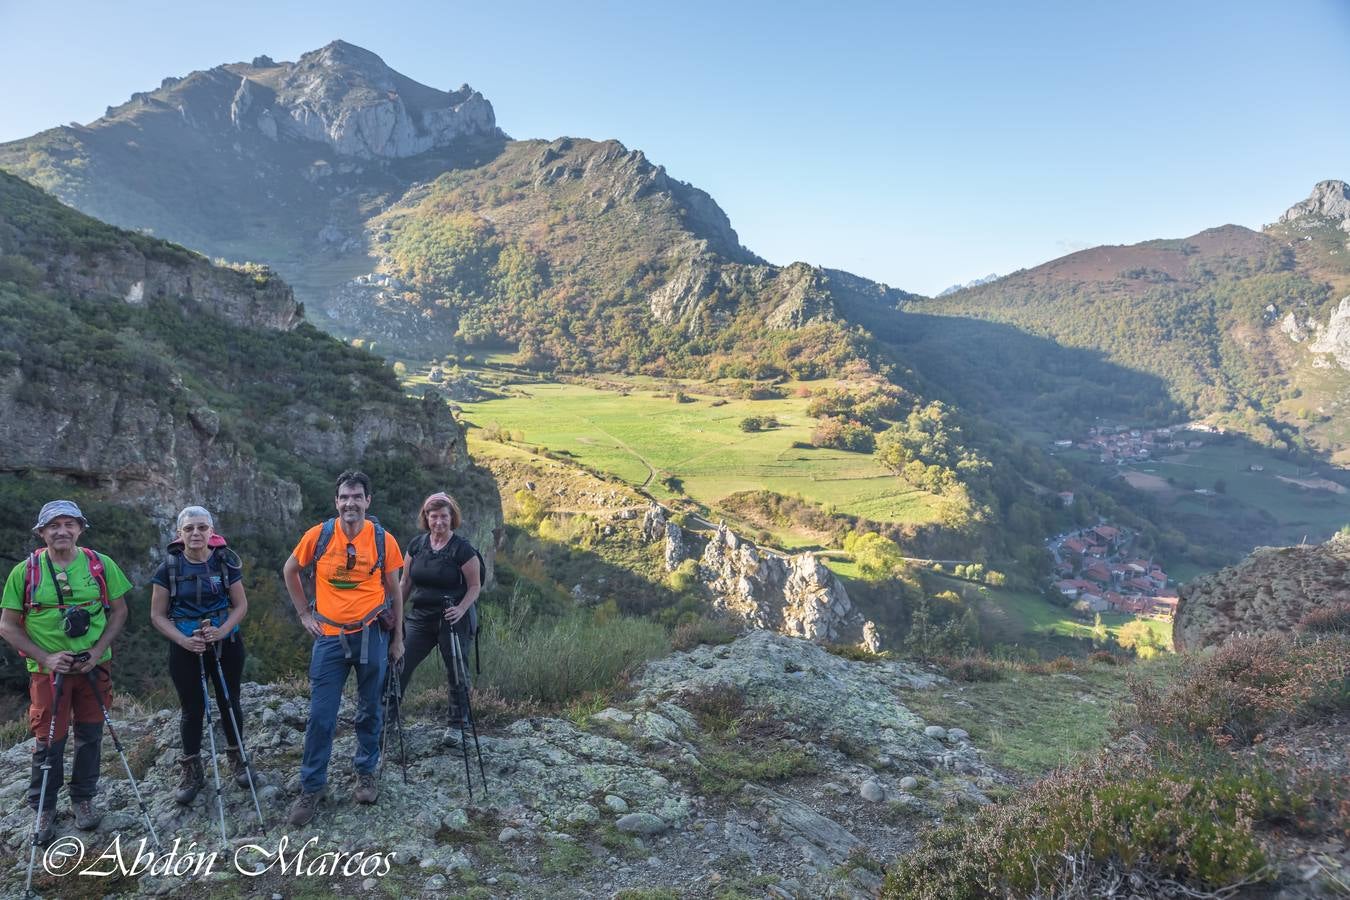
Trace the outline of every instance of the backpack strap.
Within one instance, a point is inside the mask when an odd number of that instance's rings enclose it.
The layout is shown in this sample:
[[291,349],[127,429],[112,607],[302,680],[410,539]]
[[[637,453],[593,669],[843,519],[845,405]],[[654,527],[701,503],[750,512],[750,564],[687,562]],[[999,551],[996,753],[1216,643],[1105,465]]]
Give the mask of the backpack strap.
[[310,563],[305,567],[311,577],[315,576],[317,564],[326,552],[333,536],[336,524],[336,518],[329,518],[322,523]]
[[104,565],[98,553],[90,548],[80,547],[86,558],[90,573],[99,588],[99,600],[105,612],[110,610],[111,606]]
[[378,569],[383,577],[385,573],[385,554],[386,534],[385,530],[377,518],[372,516],[368,516],[374,527],[374,536],[376,547],[376,563],[369,572],[372,574]]
[[[23,613],[25,617],[36,605],[34,601],[36,592],[42,577],[42,561],[47,561],[51,566],[45,547],[30,554],[25,563]],[[94,550],[84,547],[79,547],[86,560],[91,575],[99,589],[99,602],[105,613],[112,608],[107,585],[105,568],[100,556]],[[88,605],[86,604],[65,604],[58,584],[57,590],[58,600],[57,607],[61,608],[70,605]]]
[[[338,629],[338,636],[343,647],[346,658],[350,659],[352,655],[348,639],[349,634],[359,631],[361,635],[360,664],[368,664],[369,629],[391,606],[387,596],[383,602],[359,621],[353,622],[338,622],[319,613],[317,609],[317,586],[310,598],[310,613],[317,621]],[[322,524],[311,561],[304,569],[312,580],[317,580],[317,563],[326,551],[334,536],[337,521],[335,517],[326,520]],[[374,574],[377,569],[384,575],[385,563],[385,529],[374,516],[367,516],[374,528],[374,536],[377,550],[376,562],[368,574]]]
[[34,595],[41,578],[41,557],[47,551],[43,550],[37,550],[30,554],[26,561],[25,568],[23,607],[23,615],[26,616],[33,606]]

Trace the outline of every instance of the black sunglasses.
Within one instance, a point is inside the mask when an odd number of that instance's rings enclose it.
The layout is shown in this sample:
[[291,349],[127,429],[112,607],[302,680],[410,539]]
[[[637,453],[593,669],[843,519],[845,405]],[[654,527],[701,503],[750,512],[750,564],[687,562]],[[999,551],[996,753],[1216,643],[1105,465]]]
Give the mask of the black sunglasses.
[[356,549],[352,542],[348,542],[346,550],[346,567],[349,572],[354,570],[356,564],[357,554]]

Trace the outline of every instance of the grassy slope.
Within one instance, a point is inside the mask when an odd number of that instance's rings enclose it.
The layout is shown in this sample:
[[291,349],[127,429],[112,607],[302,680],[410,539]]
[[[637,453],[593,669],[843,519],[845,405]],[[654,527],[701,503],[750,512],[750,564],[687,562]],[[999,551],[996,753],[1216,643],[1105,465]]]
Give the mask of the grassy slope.
[[[809,439],[814,422],[805,415],[805,398],[754,401],[734,399],[713,407],[714,396],[690,394],[694,402],[678,403],[654,390],[635,390],[627,396],[580,385],[546,383],[513,388],[516,397],[462,405],[466,417],[480,427],[494,422],[509,430],[521,431],[526,444],[570,451],[579,462],[616,475],[664,500],[675,495],[660,482],[671,475],[681,480],[684,494],[715,509],[719,500],[736,491],[763,489],[805,497],[843,512],[882,521],[923,523],[932,520],[931,495],[908,488],[866,454],[791,446]],[[774,415],[783,427],[760,433],[741,432],[739,424],[745,417]]]
[[[1219,520],[1232,517],[1234,504],[1268,513],[1277,523],[1269,539],[1276,544],[1298,543],[1305,538],[1322,540],[1350,521],[1350,493],[1304,487],[1280,480],[1279,476],[1301,479],[1321,477],[1310,473],[1310,468],[1273,455],[1235,446],[1210,445],[1201,449],[1167,456],[1154,463],[1129,467],[1175,482],[1176,490],[1165,492],[1161,499],[1170,500],[1178,510]],[[1218,480],[1224,481],[1224,495],[1208,496],[1194,494],[1193,488],[1212,489]],[[1265,466],[1262,472],[1249,471],[1252,464]]]
[[1008,671],[1000,681],[965,684],[955,683],[933,690],[901,691],[899,700],[931,723],[966,729],[979,747],[988,748],[990,761],[1028,776],[1038,776],[1099,749],[1108,738],[1116,706],[1128,696],[1127,677],[1144,677],[1161,680],[1173,677],[1178,659],[1169,655],[1150,662],[1136,662],[1123,667],[1090,662],[1076,666],[1071,673],[1042,674]]

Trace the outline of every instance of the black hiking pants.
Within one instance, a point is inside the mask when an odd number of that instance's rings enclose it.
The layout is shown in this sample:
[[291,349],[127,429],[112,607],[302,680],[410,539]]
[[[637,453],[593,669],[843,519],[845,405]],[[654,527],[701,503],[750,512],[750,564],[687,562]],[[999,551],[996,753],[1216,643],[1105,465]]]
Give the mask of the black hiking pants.
[[[174,643],[169,644],[169,671],[181,704],[180,733],[184,756],[193,756],[200,753],[203,739],[203,721],[205,713],[205,699],[202,686],[198,655]],[[221,649],[220,662],[235,718],[242,731],[243,715],[240,700],[240,686],[245,658],[245,652],[242,635],[237,634],[218,643]],[[229,747],[239,747],[239,738],[236,734],[225,705],[225,700],[212,648],[208,646],[205,653],[200,657],[205,666],[208,683],[214,686],[217,702],[214,712],[221,720],[221,727]]]
[[[467,613],[454,626],[445,620],[441,607],[414,607],[405,620],[405,653],[399,695],[401,699],[412,679],[416,669],[434,648],[438,648],[446,670],[448,697],[447,711],[450,724],[461,726],[468,722],[469,656],[474,638],[470,631],[470,617]],[[462,662],[458,675],[454,664],[451,634],[458,635]]]

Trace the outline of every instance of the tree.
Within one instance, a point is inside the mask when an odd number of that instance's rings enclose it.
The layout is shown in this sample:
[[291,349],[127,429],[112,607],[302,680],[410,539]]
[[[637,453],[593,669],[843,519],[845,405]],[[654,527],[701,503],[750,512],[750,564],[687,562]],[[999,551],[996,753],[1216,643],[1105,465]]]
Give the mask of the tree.
[[1150,659],[1166,649],[1163,643],[1146,620],[1136,619],[1125,624],[1119,632],[1118,639],[1122,647],[1134,649],[1137,656],[1141,659]]
[[877,581],[888,577],[904,563],[899,547],[892,541],[874,532],[852,532],[845,537],[843,545],[844,550],[852,555],[866,580]]
[[1091,633],[1094,645],[1100,646],[1105,643],[1107,636],[1107,632],[1102,620],[1100,612],[1097,612],[1094,617],[1094,622]]

